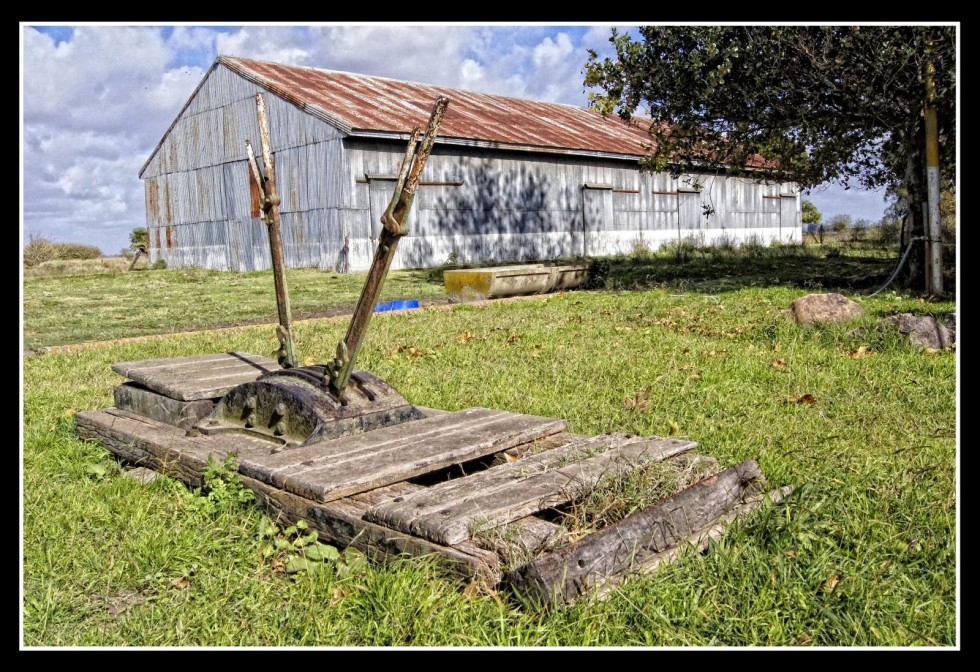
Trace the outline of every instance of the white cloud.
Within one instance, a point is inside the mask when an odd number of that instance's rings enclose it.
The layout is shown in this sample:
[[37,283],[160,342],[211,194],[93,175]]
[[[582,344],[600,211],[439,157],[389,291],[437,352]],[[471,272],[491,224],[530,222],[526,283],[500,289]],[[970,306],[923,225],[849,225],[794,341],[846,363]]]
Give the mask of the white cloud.
[[191,50],[197,52],[214,51],[216,40],[220,34],[211,29],[200,27],[177,26],[167,41],[167,46],[176,51],[185,50]]
[[[87,242],[110,254],[127,245],[131,229],[145,224],[144,188],[137,173],[219,53],[294,64],[350,71],[486,92],[579,105],[588,102],[582,81],[588,47],[611,56],[610,26],[422,26],[375,25],[247,26],[226,30],[197,26],[178,26],[168,33],[162,27],[79,25],[68,38],[56,45],[49,35],[23,25],[23,206],[25,235],[35,233],[62,242]],[[858,207],[881,198],[852,190],[836,196],[820,209],[830,215],[838,211],[868,218]]]
[[484,68],[476,60],[465,58],[460,68],[460,72],[464,87],[468,89],[479,88],[480,83],[484,76]]
[[315,49],[315,44],[310,38],[308,30],[300,27],[278,26],[268,27],[245,27],[235,32],[218,34],[215,41],[216,55],[228,55],[252,58],[294,65],[309,65],[310,50]]

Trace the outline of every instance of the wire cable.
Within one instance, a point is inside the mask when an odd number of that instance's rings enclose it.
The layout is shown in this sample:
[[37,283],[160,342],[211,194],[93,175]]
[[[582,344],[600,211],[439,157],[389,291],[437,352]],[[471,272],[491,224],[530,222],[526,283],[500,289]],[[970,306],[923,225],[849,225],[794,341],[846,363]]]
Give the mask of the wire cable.
[[886,282],[878,289],[874,292],[866,296],[869,298],[873,297],[889,286],[896,278],[905,262],[914,242],[927,240],[929,238],[922,236],[918,236],[910,238],[903,254],[898,264],[893,272]]

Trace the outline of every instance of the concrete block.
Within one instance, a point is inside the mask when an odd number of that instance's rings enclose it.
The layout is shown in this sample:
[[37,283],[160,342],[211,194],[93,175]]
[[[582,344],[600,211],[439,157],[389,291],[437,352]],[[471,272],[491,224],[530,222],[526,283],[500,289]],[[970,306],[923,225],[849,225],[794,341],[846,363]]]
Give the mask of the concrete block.
[[485,268],[444,271],[444,280],[447,294],[453,302],[462,302],[521,295],[537,294],[560,290],[571,289],[584,285],[588,277],[588,265],[582,264],[555,266],[546,266],[542,264],[526,264]]

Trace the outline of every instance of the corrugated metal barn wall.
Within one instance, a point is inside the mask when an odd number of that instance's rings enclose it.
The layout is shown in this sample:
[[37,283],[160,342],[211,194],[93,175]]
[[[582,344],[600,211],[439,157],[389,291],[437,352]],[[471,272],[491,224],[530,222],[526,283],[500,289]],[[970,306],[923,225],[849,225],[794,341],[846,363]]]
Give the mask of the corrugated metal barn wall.
[[[656,249],[667,243],[688,240],[696,243],[797,242],[802,238],[798,194],[791,184],[763,184],[752,180],[708,175],[672,177],[666,173],[644,174],[628,162],[557,154],[537,154],[437,145],[426,167],[410,220],[410,234],[401,241],[392,268],[433,266],[451,260],[471,262],[549,259],[579,255],[607,255],[629,253],[639,248]],[[404,147],[401,143],[348,137],[345,141],[345,168],[354,177],[355,203],[342,217],[351,236],[350,270],[367,269],[380,227],[379,218],[390,196]]]
[[[542,259],[571,256],[619,254],[681,240],[707,244],[722,241],[792,242],[801,240],[800,201],[791,184],[771,185],[720,176],[675,177],[640,172],[633,162],[568,155],[437,145],[424,173],[410,221],[410,235],[402,240],[393,267],[427,267],[453,260],[470,262]],[[244,142],[249,139],[257,149],[259,136],[254,97],[260,87],[219,65],[209,74],[144,171],[151,262],[163,258],[170,266],[190,266],[239,271],[263,270],[271,267],[266,226],[251,216]],[[265,93],[277,170],[286,264],[290,267],[315,266],[346,271],[364,270],[369,266],[380,224],[405,147],[402,141],[351,137],[272,94]]]
[[[260,219],[251,217],[247,167],[244,140],[249,139],[258,154],[260,149],[255,97],[260,88],[220,65],[207,77],[144,172],[151,262],[161,258],[174,267],[190,266],[239,271],[263,270],[271,267],[267,231]],[[264,96],[270,122],[270,133],[275,155],[285,256],[288,267],[333,267],[340,261],[343,242],[340,212],[342,204],[352,200],[349,183],[340,172],[343,133],[268,92]]]

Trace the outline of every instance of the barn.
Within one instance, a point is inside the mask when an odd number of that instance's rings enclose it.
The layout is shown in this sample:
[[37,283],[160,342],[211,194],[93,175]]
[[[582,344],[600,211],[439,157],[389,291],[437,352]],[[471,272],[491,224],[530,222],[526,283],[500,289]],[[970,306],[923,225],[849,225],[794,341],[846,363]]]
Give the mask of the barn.
[[710,173],[681,175],[641,172],[637,164],[650,140],[643,127],[584,108],[460,90],[377,77],[219,55],[139,172],[144,183],[151,262],[162,259],[170,266],[246,271],[271,268],[267,231],[260,218],[252,218],[245,141],[260,144],[254,94],[262,91],[268,113],[277,175],[285,259],[288,267],[316,267],[344,272],[367,270],[411,128],[425,124],[435,99],[444,94],[451,100],[409,218],[410,234],[401,240],[392,268],[425,268],[448,262],[520,261],[621,254],[687,240],[697,243],[801,242],[800,191],[794,183],[771,183]]

